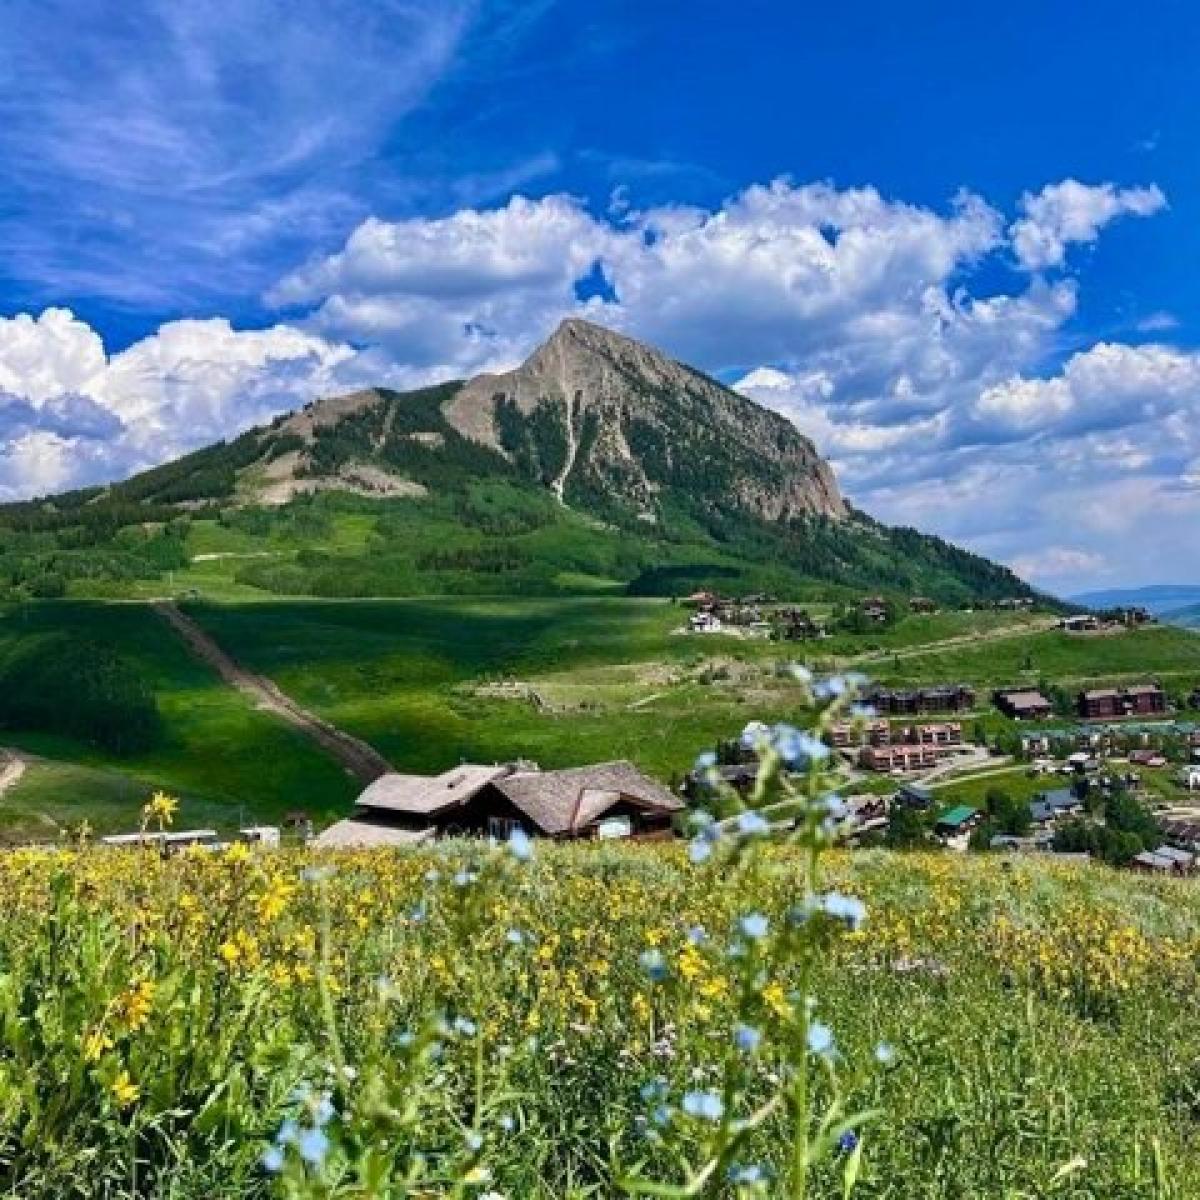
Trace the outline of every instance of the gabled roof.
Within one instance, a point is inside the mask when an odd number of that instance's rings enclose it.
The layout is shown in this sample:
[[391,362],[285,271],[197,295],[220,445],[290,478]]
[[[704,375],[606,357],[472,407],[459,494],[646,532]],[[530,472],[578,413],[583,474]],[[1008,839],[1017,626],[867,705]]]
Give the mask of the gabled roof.
[[1151,868],[1162,870],[1173,869],[1176,865],[1174,860],[1155,852],[1144,851],[1135,855],[1131,862]]
[[386,810],[417,815],[432,816],[468,801],[490,783],[513,773],[515,766],[508,764],[487,766],[483,765],[463,764],[434,777],[393,773],[385,774],[368,786],[360,795],[357,802],[360,808]]
[[670,813],[683,809],[683,802],[665,788],[643,775],[631,762],[619,760],[580,768],[541,772],[517,772],[495,781],[496,788],[544,832],[552,836],[579,830],[591,824],[623,800],[640,808]]
[[1038,798],[1052,807],[1061,809],[1081,806],[1081,802],[1074,792],[1068,788],[1048,790],[1040,794]]
[[552,836],[585,828],[623,801],[641,809],[671,813],[684,808],[683,801],[639,771],[631,762],[621,760],[578,768],[550,771],[522,769],[512,764],[489,766],[466,764],[434,777],[398,774],[385,774],[366,788],[358,798],[355,816],[341,825],[365,822],[383,828],[388,825],[383,813],[396,814],[428,820],[464,804],[491,784],[543,832]]
[[1169,859],[1181,865],[1191,865],[1195,860],[1196,856],[1192,853],[1167,845],[1161,845],[1152,852],[1157,856]]

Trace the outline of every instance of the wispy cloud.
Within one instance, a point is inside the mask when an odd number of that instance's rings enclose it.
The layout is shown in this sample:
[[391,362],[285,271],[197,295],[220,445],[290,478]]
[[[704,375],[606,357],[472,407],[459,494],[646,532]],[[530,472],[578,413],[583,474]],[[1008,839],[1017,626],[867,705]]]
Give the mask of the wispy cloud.
[[132,0],[116,7],[101,0],[13,0],[0,7],[0,223],[9,276],[27,280],[31,296],[95,295],[127,303],[172,308],[214,296],[253,292],[286,256],[307,253],[361,217],[366,203],[354,175],[396,123],[420,103],[450,68],[475,11],[473,0],[378,0],[370,6],[339,0],[220,0],[200,6],[165,0]]

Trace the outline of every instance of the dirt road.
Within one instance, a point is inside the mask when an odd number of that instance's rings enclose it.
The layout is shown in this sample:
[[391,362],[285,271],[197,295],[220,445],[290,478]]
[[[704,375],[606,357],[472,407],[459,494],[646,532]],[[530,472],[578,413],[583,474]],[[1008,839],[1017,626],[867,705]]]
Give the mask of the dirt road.
[[362,782],[367,783],[392,770],[391,764],[369,744],[341,730],[298,704],[284,693],[270,679],[247,671],[234,660],[195,622],[170,601],[156,601],[153,606],[155,611],[174,628],[196,655],[214,668],[222,679],[251,699],[258,709],[269,712],[297,728]]
[[0,793],[0,797],[4,796],[8,791],[18,783],[25,773],[27,761],[24,757],[11,750],[0,750]]
[[1024,637],[1054,628],[1057,624],[1057,618],[1048,617],[1031,620],[1027,623],[1016,626],[1003,626],[983,632],[958,635],[937,641],[892,649],[868,651],[841,660],[848,664],[856,664],[919,657],[965,646]]

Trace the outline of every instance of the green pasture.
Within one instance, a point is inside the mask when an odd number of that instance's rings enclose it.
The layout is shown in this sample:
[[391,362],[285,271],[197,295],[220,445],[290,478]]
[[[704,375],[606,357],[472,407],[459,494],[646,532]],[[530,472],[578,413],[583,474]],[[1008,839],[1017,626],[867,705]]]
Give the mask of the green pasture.
[[[206,821],[226,813],[223,828],[245,819],[271,819],[293,808],[319,813],[341,809],[357,791],[352,780],[305,739],[272,716],[260,712],[192,655],[159,617],[143,605],[61,602],[0,610],[0,655],[22,638],[65,629],[109,646],[142,669],[154,688],[166,730],[163,743],[150,752],[122,758],[75,739],[31,731],[0,731],[0,741],[54,761],[101,772],[104,778],[88,777],[97,788],[94,802],[76,779],[45,776],[40,784],[38,770],[0,802],[0,825],[10,825],[23,804],[38,811],[57,785],[80,796],[79,801],[59,801],[98,827],[130,827],[149,788],[163,788],[186,797],[191,815],[204,812]],[[106,783],[114,774],[137,782],[130,790]]]

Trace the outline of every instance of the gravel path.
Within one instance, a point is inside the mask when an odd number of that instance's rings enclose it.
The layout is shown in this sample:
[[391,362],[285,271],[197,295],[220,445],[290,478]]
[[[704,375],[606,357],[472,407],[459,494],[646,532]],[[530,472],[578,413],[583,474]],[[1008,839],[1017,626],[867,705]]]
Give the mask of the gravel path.
[[26,759],[9,750],[0,751],[0,761],[4,762],[0,770],[0,799],[19,782],[25,772],[27,765]]
[[281,691],[273,681],[244,669],[222,649],[208,633],[170,601],[157,601],[152,607],[179,634],[196,656],[211,665],[225,682],[236,688],[253,701],[258,709],[269,712],[297,728],[362,782],[368,783],[393,769],[390,763],[369,744],[343,731],[301,706]]

